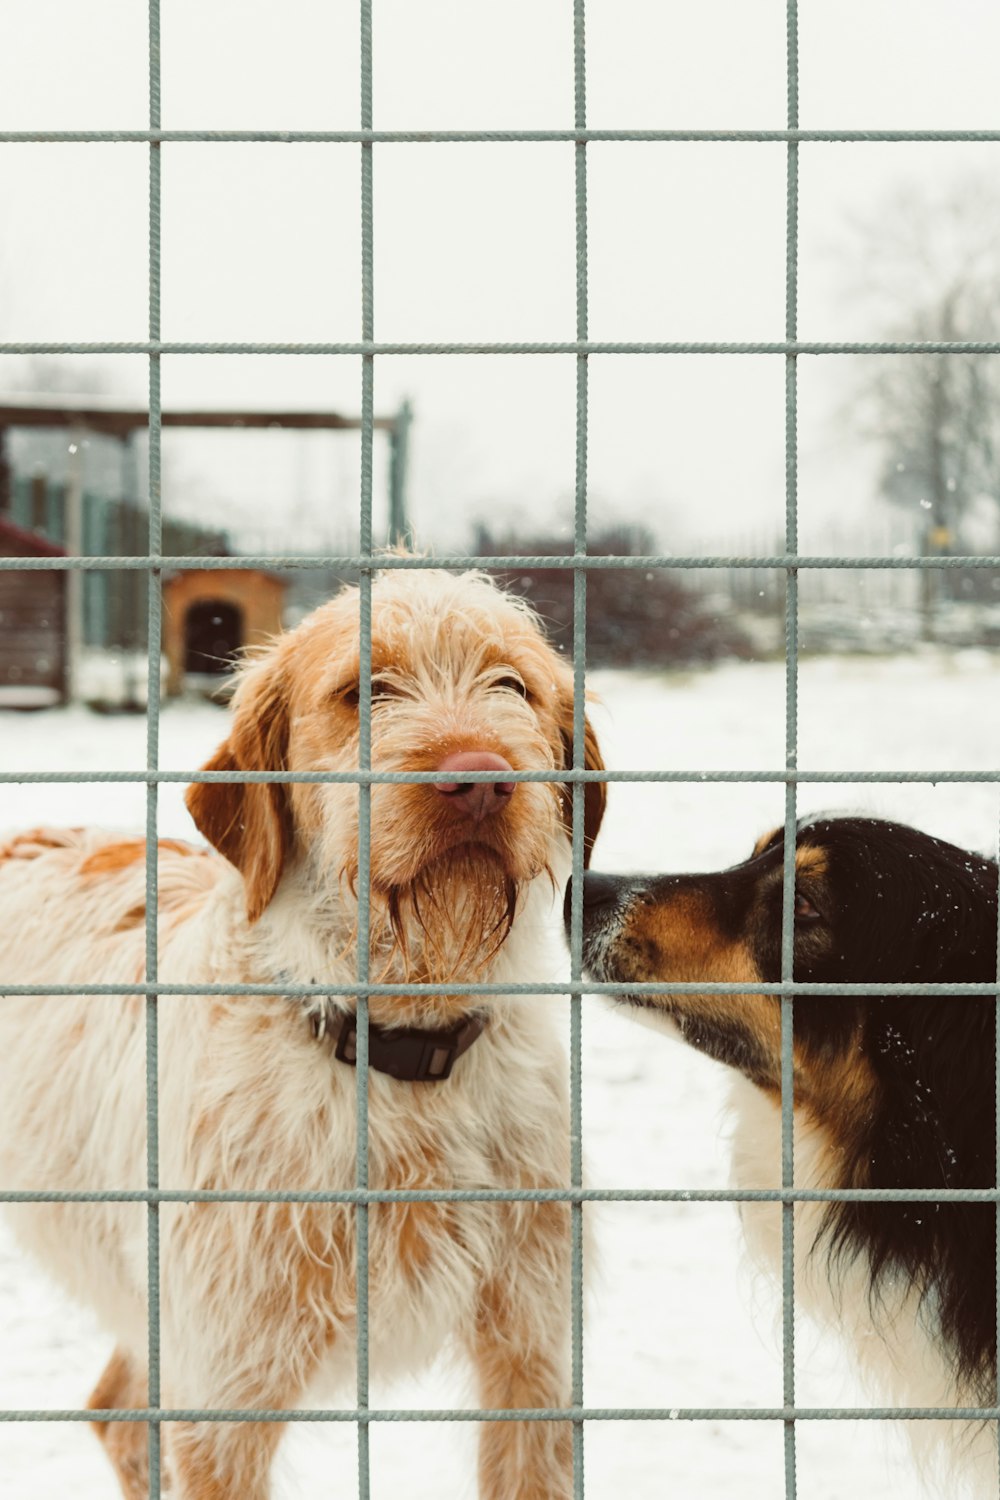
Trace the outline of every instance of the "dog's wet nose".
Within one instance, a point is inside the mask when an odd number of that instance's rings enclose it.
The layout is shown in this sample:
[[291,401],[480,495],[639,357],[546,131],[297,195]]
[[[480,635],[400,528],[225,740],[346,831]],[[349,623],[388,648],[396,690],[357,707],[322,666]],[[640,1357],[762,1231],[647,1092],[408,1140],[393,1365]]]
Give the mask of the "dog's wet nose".
[[[638,889],[634,881],[628,877],[587,871],[583,880],[583,911],[584,925],[606,918]],[[564,900],[564,921],[568,935],[570,930],[573,890],[572,878],[567,884]]]
[[514,770],[509,762],[497,753],[482,751],[464,751],[451,754],[443,759],[436,770],[448,773],[448,780],[434,783],[435,790],[448,800],[457,813],[479,822],[504,808],[516,789],[516,783],[507,781],[485,782],[466,782],[461,779],[463,775],[472,772],[501,772]]

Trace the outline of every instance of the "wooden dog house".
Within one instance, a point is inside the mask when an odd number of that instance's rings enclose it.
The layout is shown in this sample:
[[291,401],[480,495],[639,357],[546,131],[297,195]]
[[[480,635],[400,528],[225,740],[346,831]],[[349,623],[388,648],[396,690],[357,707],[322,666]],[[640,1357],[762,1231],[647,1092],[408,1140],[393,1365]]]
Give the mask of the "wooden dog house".
[[166,578],[163,585],[163,649],[168,665],[166,692],[176,697],[187,686],[207,686],[214,677],[221,685],[244,647],[261,644],[282,630],[286,582],[277,575],[257,569],[204,569],[181,571]]

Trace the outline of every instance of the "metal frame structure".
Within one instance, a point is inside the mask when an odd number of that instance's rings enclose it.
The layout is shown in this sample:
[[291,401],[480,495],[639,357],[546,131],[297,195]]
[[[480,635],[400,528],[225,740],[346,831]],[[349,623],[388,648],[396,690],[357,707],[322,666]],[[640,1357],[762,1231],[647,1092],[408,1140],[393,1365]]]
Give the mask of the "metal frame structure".
[[[806,355],[1000,353],[1000,343],[801,342],[797,330],[799,145],[809,142],[1000,141],[1000,131],[806,131],[798,128],[798,0],[787,0],[787,129],[766,131],[588,130],[586,122],[585,0],[565,0],[573,21],[574,124],[557,131],[377,131],[372,127],[372,0],[360,0],[361,116],[357,131],[164,131],[160,122],[159,0],[149,0],[149,129],[144,131],[0,131],[0,143],[146,142],[149,147],[149,337],[135,342],[0,343],[0,354],[145,354],[149,363],[149,546],[145,558],[0,559],[0,568],[143,569],[149,573],[149,642],[160,640],[160,578],[164,568],[247,566],[313,567],[317,557],[164,558],[160,490],[160,360],[168,354],[325,354],[361,357],[361,542],[359,555],[318,560],[361,570],[361,767],[357,773],[164,772],[159,769],[159,668],[150,651],[146,764],[144,771],[4,773],[0,783],[97,781],[146,785],[147,974],[144,984],[60,986],[56,994],[146,995],[147,1188],[133,1191],[0,1192],[2,1201],[146,1202],[148,1215],[149,1409],[0,1411],[1,1421],[136,1421],[148,1424],[152,1500],[160,1500],[160,1424],[176,1420],[346,1422],[357,1424],[359,1500],[370,1497],[368,1439],[371,1422],[562,1420],[573,1423],[574,1497],[584,1497],[584,1424],[597,1421],[765,1421],[783,1427],[785,1500],[796,1500],[796,1423],[811,1420],[1000,1420],[1000,1405],[982,1408],[806,1408],[795,1403],[793,1212],[795,1202],[858,1200],[997,1203],[1000,1240],[1000,1192],[989,1190],[805,1190],[794,1187],[792,1042],[794,997],[812,992],[861,994],[918,993],[994,996],[1000,1022],[1000,984],[909,985],[809,985],[792,981],[794,861],[797,790],[799,783],[951,782],[1000,783],[1000,772],[815,772],[797,765],[798,573],[813,568],[997,568],[1000,557],[802,557],[797,552],[797,365]],[[375,360],[397,354],[574,355],[576,364],[575,550],[571,557],[490,557],[485,566],[568,568],[574,573],[574,757],[570,772],[503,772],[505,781],[566,781],[573,785],[573,902],[570,982],[562,984],[467,985],[467,993],[570,994],[571,1182],[565,1190],[454,1191],[369,1189],[367,1154],[368,996],[444,992],[444,987],[372,983],[368,967],[368,885],[370,869],[370,788],[375,783],[432,781],[433,773],[384,773],[371,770],[371,585],[373,569],[426,567],[419,557],[372,555],[372,451]],[[781,982],[770,985],[670,984],[673,991],[780,995],[782,1030],[782,1171],[780,1188],[752,1190],[606,1190],[582,1185],[581,996],[616,990],[582,980],[581,955],[584,785],[590,781],[773,782],[785,785],[785,853]],[[368,1379],[368,1208],[374,1202],[550,1201],[572,1204],[572,1391],[568,1408],[540,1410],[389,1410],[370,1407]],[[764,1408],[591,1408],[584,1403],[582,1204],[599,1201],[772,1201],[783,1205],[783,1404]],[[157,966],[157,797],[160,784],[187,781],[346,782],[357,784],[360,808],[357,983],[339,986],[196,986],[159,983]],[[160,1406],[159,1204],[173,1202],[333,1202],[357,1205],[357,1394],[353,1410],[174,1410]],[[786,725],[784,766],[756,772],[583,770],[586,575],[595,568],[658,568],[778,568],[786,577]],[[361,149],[362,337],[350,343],[200,343],[163,341],[160,332],[160,147],[171,142],[353,143]],[[574,146],[576,237],[576,330],[568,342],[401,344],[375,340],[373,178],[376,149],[381,143],[554,142]],[[785,362],[785,551],[770,557],[591,557],[587,555],[588,362],[591,356],[625,354],[676,356],[703,354],[770,354]],[[782,338],[767,342],[592,342],[588,334],[587,145],[594,142],[780,142],[786,147],[786,322]],[[160,994],[294,994],[355,995],[358,1013],[356,1186],[325,1192],[200,1191],[160,1184],[157,1130],[157,999]],[[484,566],[476,557],[437,557],[437,567]],[[4,985],[6,994],[53,993],[53,986]],[[482,772],[466,779],[495,781],[497,773]]]
[[[78,434],[96,434],[118,440],[131,464],[131,444],[137,434],[151,426],[151,415],[146,409],[125,409],[104,403],[34,402],[30,404],[0,403],[0,472],[2,476],[4,440],[9,429],[65,429]],[[209,409],[160,411],[159,427],[247,430],[346,431],[364,429],[362,418],[327,411],[250,409]],[[406,483],[408,436],[413,414],[409,402],[404,401],[393,416],[372,416],[370,430],[387,432],[389,443],[389,518],[387,532],[391,546],[404,542],[408,534]],[[11,352],[6,345],[0,352]]]

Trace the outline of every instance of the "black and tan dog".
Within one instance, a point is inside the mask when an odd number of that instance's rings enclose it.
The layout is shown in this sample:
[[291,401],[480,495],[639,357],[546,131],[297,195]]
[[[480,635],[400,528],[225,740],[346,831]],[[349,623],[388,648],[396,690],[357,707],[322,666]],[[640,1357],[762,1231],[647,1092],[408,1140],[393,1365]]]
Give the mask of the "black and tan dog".
[[[995,999],[937,995],[856,996],[819,993],[797,996],[794,1005],[795,1184],[805,1188],[982,1189],[996,1186]],[[668,1025],[692,1045],[736,1070],[735,1178],[741,1187],[768,1187],[780,1181],[780,1000],[761,994],[629,993],[627,985],[642,982],[766,983],[780,980],[784,834],[763,837],[745,863],[713,874],[622,877],[588,873],[584,889],[584,963],[594,980],[623,984],[620,1001]],[[868,1201],[796,1205],[797,1293],[812,1311],[847,1334],[896,1399],[912,1406],[994,1405],[996,1401],[996,1206],[992,1203]],[[901,824],[852,816],[808,821],[799,826],[795,855],[794,978],[797,982],[913,984],[990,983],[997,977],[997,864]],[[955,1422],[910,1424],[926,1436],[948,1437],[983,1476],[983,1493],[996,1494],[996,1448],[993,1430]],[[745,1204],[743,1221],[753,1251],[780,1265],[780,1211],[772,1204]]]

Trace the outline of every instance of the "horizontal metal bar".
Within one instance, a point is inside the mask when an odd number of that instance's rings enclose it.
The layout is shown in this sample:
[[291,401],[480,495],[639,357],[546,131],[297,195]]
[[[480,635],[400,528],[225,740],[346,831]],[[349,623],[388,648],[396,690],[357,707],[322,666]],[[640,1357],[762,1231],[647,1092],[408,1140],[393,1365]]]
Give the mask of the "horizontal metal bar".
[[465,553],[442,556],[323,554],[285,554],[265,553],[228,556],[195,555],[0,557],[0,571],[56,571],[239,570],[251,568],[290,570],[326,568],[343,570],[418,571],[429,569],[499,571],[523,569],[563,571],[746,569],[771,570],[951,570],[1000,568],[1000,555],[878,556],[772,554],[764,555],[575,555],[555,554],[480,556]]
[[818,1421],[903,1420],[987,1421],[1000,1419],[1000,1407],[929,1407],[813,1408],[787,1407],[667,1408],[615,1408],[569,1407],[505,1409],[289,1409],[125,1408],[0,1410],[0,1422],[179,1422],[372,1423],[555,1421],[771,1421],[814,1420]]
[[[462,781],[561,784],[583,783],[622,784],[772,784],[791,783],[864,785],[869,784],[994,784],[1000,781],[1000,770],[953,771],[949,770],[867,772],[790,770],[760,771],[610,771],[554,769],[546,771],[464,772]],[[355,770],[346,772],[192,771],[90,771],[80,772],[15,770],[0,772],[0,785],[41,784],[89,785],[94,784],[268,784],[433,785],[441,780],[441,772],[388,772]]]
[[1000,1201],[1000,1189],[813,1189],[799,1188],[647,1189],[569,1188],[457,1189],[225,1190],[169,1189],[0,1190],[0,1203],[17,1204],[56,1203],[64,1204],[87,1203],[274,1204],[345,1204],[437,1203],[586,1202],[660,1203],[826,1202],[975,1203],[995,1205]]
[[780,995],[917,996],[928,994],[948,996],[998,996],[1000,983],[827,983],[785,982],[760,983],[693,981],[599,983],[588,980],[556,982],[494,983],[385,983],[377,982],[286,984],[203,983],[187,984],[156,982],[68,984],[62,983],[6,984],[0,975],[0,996],[132,996],[136,995],[217,996],[346,997],[350,996],[429,997],[523,996],[703,994],[708,995]]
[[[256,409],[224,410],[179,409],[159,412],[158,427],[236,430],[288,430],[321,431],[361,430],[363,419],[334,412],[296,409],[278,410]],[[78,427],[104,435],[124,438],[149,426],[149,414],[146,409],[108,406],[67,406],[63,404],[16,404],[0,402],[0,428],[39,429]],[[376,430],[393,431],[396,426],[396,417],[375,417],[372,425]]]
[[320,342],[280,342],[156,341],[148,340],[124,341],[0,341],[0,355],[195,355],[338,355],[342,356],[483,355],[730,355],[987,354],[1000,354],[1000,341],[923,342],[907,341],[801,341],[797,340],[745,341],[555,341],[390,342],[374,341]]
[[26,130],[0,131],[0,144],[362,144],[392,144],[699,143],[850,144],[879,143],[1000,143],[1000,131],[968,129],[859,130],[813,129],[635,129],[567,128],[563,129],[489,130],[265,130]]

